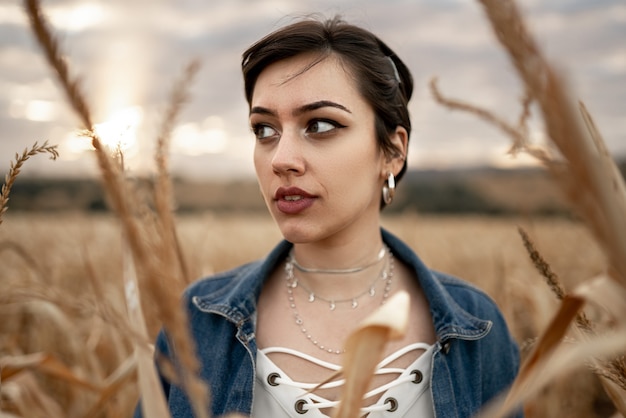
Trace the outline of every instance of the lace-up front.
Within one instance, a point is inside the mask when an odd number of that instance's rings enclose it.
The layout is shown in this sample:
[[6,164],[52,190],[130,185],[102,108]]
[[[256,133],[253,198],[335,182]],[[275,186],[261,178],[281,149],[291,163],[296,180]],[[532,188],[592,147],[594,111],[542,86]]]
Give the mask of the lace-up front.
[[[364,399],[378,399],[375,403],[361,409],[362,415],[371,418],[394,417],[434,417],[430,383],[432,354],[434,346],[422,343],[415,343],[401,349],[387,357],[377,365],[376,375],[392,377],[387,383],[374,388],[365,395]],[[294,381],[272,362],[268,355],[279,353],[295,356],[305,361],[329,370],[330,374],[339,370],[340,366],[288,348],[271,347],[257,351],[257,369],[252,416],[257,417],[267,417],[280,418],[304,416],[315,418],[328,417],[321,411],[337,406],[338,402],[326,399],[318,394],[306,392],[318,386],[319,382],[302,382]],[[394,361],[412,351],[424,351],[416,360],[405,369],[390,366]],[[321,386],[321,390],[341,387],[345,380],[336,380]]]

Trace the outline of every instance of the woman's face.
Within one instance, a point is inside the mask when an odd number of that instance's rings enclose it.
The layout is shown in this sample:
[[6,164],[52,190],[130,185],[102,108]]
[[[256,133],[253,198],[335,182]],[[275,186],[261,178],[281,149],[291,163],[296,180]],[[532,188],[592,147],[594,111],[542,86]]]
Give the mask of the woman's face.
[[254,163],[261,190],[267,205],[285,238],[294,243],[307,243],[340,237],[357,238],[360,227],[373,225],[378,229],[381,188],[389,168],[389,163],[377,145],[374,128],[374,113],[371,107],[361,96],[350,74],[333,55],[306,70],[314,57],[308,53],[274,63],[263,70],[256,83],[251,101],[250,124],[256,137]]

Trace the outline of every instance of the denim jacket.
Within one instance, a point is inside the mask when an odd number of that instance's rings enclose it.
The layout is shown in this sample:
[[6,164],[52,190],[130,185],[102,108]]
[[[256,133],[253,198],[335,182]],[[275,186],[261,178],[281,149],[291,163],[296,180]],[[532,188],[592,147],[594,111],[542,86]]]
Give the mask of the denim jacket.
[[[382,238],[396,258],[414,270],[429,303],[437,339],[433,358],[431,387],[436,418],[469,417],[476,413],[485,403],[511,384],[517,373],[519,365],[519,351],[496,304],[485,294],[469,284],[450,276],[429,270],[407,245],[383,229]],[[198,281],[190,286],[185,295],[191,329],[197,345],[198,357],[201,362],[201,377],[210,383],[212,416],[216,417],[234,412],[250,415],[252,406],[257,346],[255,338],[256,305],[264,281],[289,252],[291,244],[283,240],[265,259]],[[192,417],[193,413],[184,392],[178,387],[162,379],[162,385],[173,418]],[[166,336],[162,331],[157,338],[156,349],[167,356],[172,356]],[[141,417],[139,405],[134,417]]]

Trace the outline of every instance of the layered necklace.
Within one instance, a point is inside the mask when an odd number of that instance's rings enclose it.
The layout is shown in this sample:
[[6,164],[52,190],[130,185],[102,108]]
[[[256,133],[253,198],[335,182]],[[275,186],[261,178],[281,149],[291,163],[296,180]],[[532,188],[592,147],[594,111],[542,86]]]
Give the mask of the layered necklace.
[[[383,247],[379,252],[375,260],[363,266],[345,269],[327,269],[307,268],[300,265],[295,258],[292,250],[289,255],[285,265],[287,292],[289,304],[293,314],[295,322],[302,332],[311,343],[320,349],[332,354],[342,354],[344,350],[331,348],[321,343],[309,333],[297,309],[293,291],[298,287],[302,288],[308,295],[308,302],[312,303],[318,300],[327,303],[331,311],[335,311],[337,306],[343,304],[349,304],[352,309],[356,309],[359,305],[359,299],[366,295],[373,297],[376,295],[376,285],[379,280],[384,282],[383,297],[382,295],[381,305],[385,303],[389,296],[393,274],[394,266],[393,255],[387,247]],[[301,282],[297,278],[294,273],[294,269],[307,273],[330,274],[334,275],[347,274],[351,274],[363,271],[381,262],[387,253],[388,255],[385,264],[378,275],[369,283],[368,287],[353,297],[340,299],[329,298],[323,297],[315,293]]]

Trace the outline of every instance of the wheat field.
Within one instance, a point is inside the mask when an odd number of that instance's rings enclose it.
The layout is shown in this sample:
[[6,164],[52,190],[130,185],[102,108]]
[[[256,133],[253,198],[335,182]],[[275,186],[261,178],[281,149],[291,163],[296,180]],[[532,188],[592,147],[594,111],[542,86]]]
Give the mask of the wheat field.
[[[141,391],[153,418],[168,416],[155,380],[149,342],[164,325],[178,350],[176,370],[165,362],[165,370],[183,386],[198,418],[206,417],[207,387],[197,377],[198,365],[178,297],[188,283],[209,273],[217,272],[263,256],[281,237],[268,216],[226,216],[210,213],[176,216],[172,212],[172,185],[166,157],[171,132],[197,65],[192,62],[174,88],[156,143],[157,172],[151,201],[146,203],[127,180],[121,155],[110,156],[95,130],[89,104],[36,0],[24,1],[32,30],[94,150],[110,207],[116,216],[89,216],[81,212],[31,215],[10,212],[5,216],[10,189],[24,162],[37,154],[59,155],[54,146],[36,145],[15,158],[0,196],[0,418],[27,417],[129,417]],[[522,400],[528,417],[612,417],[617,409],[625,416],[626,360],[622,352],[625,336],[626,224],[626,187],[583,103],[571,104],[567,90],[526,29],[513,1],[480,0],[500,43],[506,49],[525,88],[519,122],[515,126],[488,110],[440,94],[434,79],[430,89],[438,102],[450,108],[469,112],[501,129],[513,141],[512,152],[528,152],[545,164],[582,220],[547,218],[434,217],[413,213],[384,218],[384,226],[404,239],[433,268],[465,278],[491,295],[501,308],[520,347],[525,364],[504,405],[505,410]],[[594,330],[579,340],[566,334],[581,306],[604,307],[609,315],[587,309],[586,314],[594,325],[619,331],[601,340]],[[539,107],[550,141],[559,150],[538,147],[529,140],[527,123],[533,101]],[[565,290],[577,290],[561,303],[554,295],[555,284],[544,284],[544,277],[556,277]],[[568,355],[550,356],[563,344],[594,351]],[[620,353],[614,362],[604,362],[599,356]],[[567,364],[555,360],[574,359]]]
[[[73,381],[63,373],[51,373],[38,363],[22,376],[33,381],[20,384],[21,393],[16,395],[5,387],[0,405],[0,414],[19,413],[21,402],[37,402],[62,411],[59,416],[130,416],[138,395],[134,370],[124,364],[132,352],[133,335],[125,320],[121,227],[113,216],[80,214],[9,214],[0,230],[0,280],[4,289],[0,298],[0,358],[36,353],[51,355],[79,379],[101,383],[94,389]],[[383,217],[383,225],[411,245],[429,266],[461,277],[477,285],[494,298],[506,316],[512,332],[525,355],[558,306],[556,299],[530,260],[518,232],[518,226],[523,228],[566,287],[570,288],[602,271],[606,261],[583,224],[563,218],[531,219],[426,216],[413,213]],[[196,278],[262,257],[280,240],[280,234],[268,215],[222,215],[199,213],[177,217],[180,244],[191,275]],[[526,407],[527,416],[602,417],[612,415],[613,409],[594,374],[582,365],[580,370],[554,382]],[[151,312],[153,307],[145,306],[149,336],[153,338],[160,325]],[[104,385],[110,389],[104,403],[101,394]]]

